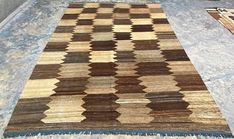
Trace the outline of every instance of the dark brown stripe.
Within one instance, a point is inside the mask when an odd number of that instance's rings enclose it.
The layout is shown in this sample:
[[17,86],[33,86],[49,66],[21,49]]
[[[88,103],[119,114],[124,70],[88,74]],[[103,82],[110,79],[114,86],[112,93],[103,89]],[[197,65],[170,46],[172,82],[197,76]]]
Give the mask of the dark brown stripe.
[[44,50],[44,52],[49,52],[62,51],[66,51],[67,49],[65,48],[67,48],[69,43],[67,42],[48,42]]
[[83,8],[83,4],[69,4],[68,8]]
[[89,52],[67,52],[66,56],[65,54],[65,59],[63,59],[64,62],[62,63],[88,63],[90,59],[89,56],[90,56]]
[[131,40],[131,34],[130,33],[120,32],[115,32],[115,39],[118,40]]
[[105,4],[101,3],[99,4],[100,6],[98,7],[103,8],[113,8],[114,6],[114,4]]
[[114,67],[118,66],[114,63],[92,63],[88,65],[91,67],[90,71],[91,71],[90,75],[93,76],[112,76],[116,75],[116,70],[118,70]]
[[110,25],[100,25],[98,26],[94,26],[93,32],[112,32],[112,26]]
[[203,90],[207,90],[207,89],[204,83],[201,78],[198,74],[194,74],[192,75],[174,75],[175,79],[173,79],[177,82],[177,86],[181,88],[181,91],[190,91]]
[[134,44],[134,50],[158,50],[159,49],[158,45],[159,46],[158,42],[160,41],[156,40],[135,40],[131,42],[135,43]]
[[114,41],[92,41],[91,44],[90,48],[91,47],[93,51],[97,51],[108,50],[115,50],[116,44],[115,46],[116,42]]
[[133,25],[132,28],[132,32],[153,32],[153,29],[152,25]]
[[92,25],[93,24],[93,20],[91,19],[80,19],[77,21],[77,25]]
[[36,65],[30,78],[31,79],[46,79],[55,78],[59,76],[59,74],[57,74],[61,71],[58,69],[62,66],[59,64],[39,64],[41,65]]
[[73,33],[74,27],[72,26],[58,26],[55,31],[55,33]]
[[114,19],[114,24],[117,25],[131,25],[132,23],[130,19]]
[[153,23],[156,24],[169,24],[168,20],[165,18],[160,18],[162,19],[159,18],[157,19],[153,19]]
[[22,126],[26,123],[32,123],[30,124],[37,123],[42,123],[41,120],[42,119],[46,117],[43,113],[45,111],[49,109],[50,108],[46,105],[52,100],[49,98],[29,98],[27,99],[20,99],[14,110],[13,115],[14,115],[11,119],[9,123],[9,125],[19,124]]
[[56,93],[52,95],[54,96],[61,95],[78,95],[85,94],[85,92],[84,92],[86,88],[85,86],[88,82],[88,77],[75,77],[73,78],[59,78],[59,82],[55,84],[58,87],[53,90],[56,92]]
[[91,35],[88,33],[73,33],[72,41],[91,41]]
[[77,19],[78,18],[78,14],[64,14],[62,18],[63,20],[66,19]]
[[127,8],[115,8],[114,11],[114,13],[129,13],[129,9]]
[[143,4],[135,4],[130,6],[132,7],[130,8],[147,8],[147,5]]
[[119,62],[134,62],[135,60],[135,56],[134,58],[135,54],[132,52],[134,51],[117,51],[116,57],[117,56],[115,59]]
[[97,19],[111,19],[112,17],[112,13],[97,13],[96,18]]
[[189,61],[189,59],[187,55],[183,49],[179,50],[162,50],[162,54],[164,55],[164,58],[166,58],[166,61]]
[[150,18],[150,15],[148,14],[130,14],[130,17],[134,19],[145,18]]
[[83,13],[96,13],[97,12],[97,8],[84,8],[82,12]]
[[137,64],[135,64],[139,67],[136,70],[138,75],[142,76],[151,75],[168,75],[172,73],[169,71],[168,64],[164,62],[142,62]]

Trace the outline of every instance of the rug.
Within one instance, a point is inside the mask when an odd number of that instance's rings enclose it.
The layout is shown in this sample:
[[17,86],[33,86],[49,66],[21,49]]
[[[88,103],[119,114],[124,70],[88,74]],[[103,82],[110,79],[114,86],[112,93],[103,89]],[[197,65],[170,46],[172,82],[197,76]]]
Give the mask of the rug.
[[234,34],[234,9],[218,8],[209,8],[211,9],[207,9],[208,13],[214,18],[217,20],[226,28],[233,34]]
[[53,134],[71,134],[75,133],[88,134],[119,134],[142,135],[152,135],[156,134],[167,135],[189,135],[196,134],[216,136],[231,136],[230,130],[226,122],[205,85],[184,51],[170,26],[165,14],[159,4],[147,4],[139,5],[123,3],[108,4],[100,3],[72,3],[68,7],[40,57],[27,83],[15,108],[10,121],[5,131],[5,137],[13,137],[22,135]]

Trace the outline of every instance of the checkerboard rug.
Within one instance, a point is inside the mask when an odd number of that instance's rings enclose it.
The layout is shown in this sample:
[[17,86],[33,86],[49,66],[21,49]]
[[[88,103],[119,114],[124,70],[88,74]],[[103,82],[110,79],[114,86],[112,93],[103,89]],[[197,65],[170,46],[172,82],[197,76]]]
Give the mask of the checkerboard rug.
[[233,34],[234,34],[234,9],[217,8],[210,8],[212,9],[207,9],[208,13],[217,20],[226,28]]
[[226,122],[199,75],[193,66],[185,52],[176,37],[164,13],[159,4],[149,4],[139,5],[120,3],[111,4],[93,3],[77,3],[70,4],[40,57],[34,70],[24,89],[19,101],[12,115],[11,119],[5,132],[5,136],[32,135],[32,134],[77,133],[131,134],[194,134],[230,135],[230,131]]

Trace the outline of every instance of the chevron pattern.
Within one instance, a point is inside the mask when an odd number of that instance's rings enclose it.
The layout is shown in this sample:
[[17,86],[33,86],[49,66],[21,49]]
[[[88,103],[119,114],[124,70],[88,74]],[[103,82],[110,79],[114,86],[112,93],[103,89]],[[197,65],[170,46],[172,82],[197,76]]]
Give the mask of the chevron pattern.
[[230,132],[226,122],[199,75],[193,66],[180,44],[159,4],[150,4],[138,5],[122,3],[111,4],[95,3],[86,3],[82,4],[76,3],[69,5],[64,14],[56,29],[39,59],[37,64],[31,76],[26,85],[6,130],[7,133],[13,132],[61,129],[128,129],[192,131],[219,131]]

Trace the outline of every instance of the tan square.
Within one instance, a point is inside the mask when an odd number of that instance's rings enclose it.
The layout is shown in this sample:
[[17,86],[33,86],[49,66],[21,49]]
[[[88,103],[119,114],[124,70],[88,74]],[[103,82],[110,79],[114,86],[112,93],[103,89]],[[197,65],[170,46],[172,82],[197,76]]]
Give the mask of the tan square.
[[84,6],[84,8],[98,8],[99,7],[99,3],[86,3]]
[[71,33],[53,33],[49,41],[50,42],[70,42],[73,34]]
[[164,32],[173,31],[170,25],[171,24],[155,24],[154,26],[153,24],[154,31],[157,32]]
[[60,69],[59,75],[61,75],[60,78],[67,78],[82,77],[89,77],[90,75],[89,76],[90,70],[89,72],[90,66],[89,68],[89,63],[68,63],[64,64],[61,64],[62,67],[60,67],[59,71]]
[[131,32],[131,25],[114,25],[113,28],[114,32]]
[[114,13],[113,16],[114,19],[130,19],[130,17],[128,13]]
[[115,56],[116,52],[114,51],[93,51],[89,53],[91,54],[90,59],[91,57],[90,62],[93,63],[101,63],[99,62],[104,63],[114,62],[117,60],[113,58],[117,57]]
[[111,32],[99,32],[97,33],[93,33],[92,36],[92,41],[104,41],[113,40],[114,36],[115,35]]
[[116,3],[114,7],[115,8],[130,8],[131,6],[129,4],[123,3]]
[[64,59],[66,54],[68,53],[65,52],[43,52],[40,56],[38,61],[37,64],[60,64],[64,62],[63,59]]
[[159,19],[166,18],[166,14],[164,13],[152,13],[150,14],[151,18],[155,19]]
[[76,26],[76,22],[78,21],[75,20],[61,20],[58,25],[59,26]]
[[111,19],[94,19],[94,25],[113,25],[113,20]]
[[80,14],[82,12],[83,8],[67,8],[64,12],[64,14]]
[[146,5],[150,8],[161,8],[160,4],[148,4]]
[[135,58],[136,63],[137,62],[161,62],[165,61],[165,59],[161,53],[161,51],[159,50],[135,50],[134,52],[136,60]]
[[131,19],[133,25],[146,25],[153,24],[152,19],[146,18],[144,19]]
[[97,11],[97,13],[113,13],[113,8],[99,8]]
[[80,26],[76,26],[74,30],[74,33],[91,33],[93,29],[93,26],[87,25],[78,25]]
[[79,15],[78,18],[79,19],[95,19],[96,15],[97,14],[89,14],[91,13],[87,14],[83,13]]
[[116,50],[119,51],[133,51],[134,45],[131,40],[118,40],[116,44],[117,45]]
[[91,44],[87,41],[82,42],[78,41],[80,42],[70,42],[67,48],[67,52],[89,52],[91,48],[90,46]]
[[153,40],[157,39],[156,34],[155,36],[155,32],[133,32],[131,33],[132,39],[133,40]]
[[130,11],[130,13],[136,14],[149,13],[150,13],[149,9],[147,8],[131,8]]

